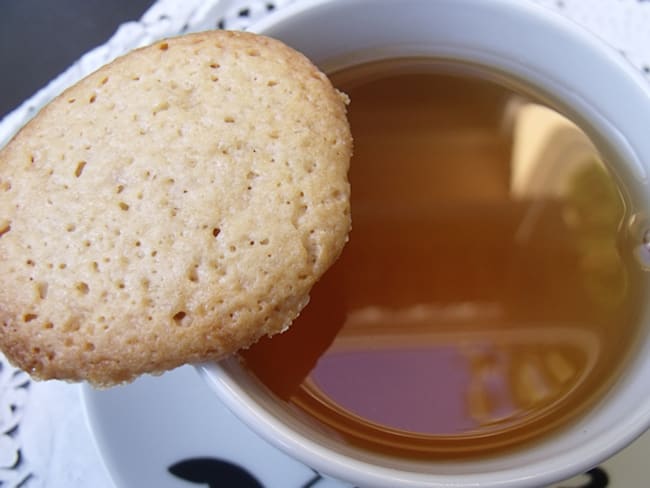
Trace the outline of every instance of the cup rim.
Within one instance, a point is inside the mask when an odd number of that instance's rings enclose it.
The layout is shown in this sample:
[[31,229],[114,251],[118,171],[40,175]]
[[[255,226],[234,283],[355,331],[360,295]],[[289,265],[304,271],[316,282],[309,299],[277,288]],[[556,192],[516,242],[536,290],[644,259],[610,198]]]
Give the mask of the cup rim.
[[302,433],[294,431],[272,413],[261,407],[257,400],[240,384],[238,377],[245,375],[237,358],[230,358],[218,363],[204,363],[196,366],[197,371],[222,402],[245,424],[272,445],[305,464],[323,474],[361,486],[371,486],[379,488],[416,487],[453,487],[514,488],[547,486],[584,472],[608,458],[633,441],[648,427],[647,419],[650,415],[650,408],[645,407],[644,414],[631,416],[629,420],[614,430],[601,434],[597,441],[575,447],[573,462],[567,459],[562,454],[524,466],[497,469],[483,472],[462,474],[439,474],[405,471],[353,458],[322,445]]
[[[647,186],[650,161],[650,140],[643,132],[643,121],[650,122],[650,85],[621,55],[569,20],[541,6],[519,0],[437,0],[427,5],[459,12],[464,8],[474,8],[495,15],[507,14],[502,21],[509,31],[502,33],[506,40],[481,45],[481,33],[470,33],[466,39],[449,32],[449,43],[435,47],[437,55],[470,59],[488,64],[495,63],[507,72],[512,72],[562,94],[567,105],[592,123],[595,132],[606,135],[618,154],[628,162],[636,181],[642,186]],[[264,408],[239,381],[243,373],[236,357],[221,362],[197,365],[198,370],[220,399],[245,423],[272,444],[322,473],[363,485],[392,487],[405,486],[474,486],[506,488],[546,485],[587,470],[611,456],[630,443],[650,427],[650,396],[631,406],[621,421],[600,432],[585,432],[592,440],[576,445],[570,457],[558,454],[528,465],[479,473],[444,475],[406,472],[349,458],[294,431]],[[367,5],[398,8],[424,4],[415,0],[406,0],[399,3],[392,0],[309,0],[291,4],[256,23],[251,30],[274,37],[289,25],[307,17],[312,20],[320,14],[332,15],[335,9],[356,9]],[[431,49],[432,45],[415,43],[398,47],[410,49],[414,55]],[[562,48],[560,61],[550,59],[548,52]],[[519,33],[519,43],[509,44],[505,41]],[[521,57],[528,47],[534,59]],[[465,20],[469,27],[477,25],[471,18]],[[650,196],[645,196],[645,201],[650,208]],[[650,350],[650,338],[644,350]],[[650,359],[646,368],[650,373]]]

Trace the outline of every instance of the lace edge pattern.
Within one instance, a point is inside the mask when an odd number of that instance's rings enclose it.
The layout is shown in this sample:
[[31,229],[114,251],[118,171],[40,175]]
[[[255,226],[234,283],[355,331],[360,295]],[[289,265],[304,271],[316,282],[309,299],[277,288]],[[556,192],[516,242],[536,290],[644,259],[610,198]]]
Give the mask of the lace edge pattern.
[[31,382],[28,375],[10,365],[0,353],[0,487],[18,487],[24,485],[26,481],[33,476],[29,462],[24,458],[20,440],[20,425],[28,398],[28,393]]

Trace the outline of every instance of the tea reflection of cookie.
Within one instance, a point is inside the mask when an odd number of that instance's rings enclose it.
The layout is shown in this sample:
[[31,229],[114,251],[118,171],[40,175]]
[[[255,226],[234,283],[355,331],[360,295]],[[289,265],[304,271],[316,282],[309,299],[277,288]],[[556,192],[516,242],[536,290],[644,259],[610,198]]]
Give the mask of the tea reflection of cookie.
[[346,99],[306,58],[280,42],[252,34],[218,31],[172,38],[128,54],[82,80],[53,101],[0,152],[0,270],[4,281],[0,291],[0,346],[10,361],[40,379],[87,380],[102,387],[131,380],[139,374],[161,372],[186,363],[219,359],[261,338],[285,330],[305,305],[312,286],[338,256],[347,239],[350,224],[348,170],[352,141],[346,117]]

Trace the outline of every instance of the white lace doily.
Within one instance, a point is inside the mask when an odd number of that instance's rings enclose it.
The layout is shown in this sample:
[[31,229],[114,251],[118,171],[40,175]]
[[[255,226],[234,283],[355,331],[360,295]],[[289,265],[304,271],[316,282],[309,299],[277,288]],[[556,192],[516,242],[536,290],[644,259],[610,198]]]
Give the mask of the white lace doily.
[[[70,487],[93,486],[99,488],[111,486],[94,449],[84,420],[77,389],[73,386],[57,382],[39,383],[30,382],[28,375],[13,369],[0,354],[0,486],[50,487],[63,486]],[[230,0],[158,0],[139,20],[123,24],[105,44],[91,51],[0,121],[0,148],[41,108],[67,87],[114,58],[136,47],[148,44],[158,39],[187,32],[218,28],[244,29],[260,18],[297,0],[268,0],[252,1]],[[534,2],[561,13],[591,31],[624,56],[650,80],[650,0],[520,0]]]

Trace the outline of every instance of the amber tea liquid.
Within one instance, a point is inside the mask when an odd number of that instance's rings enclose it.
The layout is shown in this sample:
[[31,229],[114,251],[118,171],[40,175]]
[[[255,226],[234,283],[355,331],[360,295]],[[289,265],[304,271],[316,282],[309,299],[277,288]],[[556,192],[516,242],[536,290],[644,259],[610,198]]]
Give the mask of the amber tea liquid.
[[261,342],[242,355],[247,367],[292,409],[354,445],[398,456],[428,458],[493,454],[556,429],[594,403],[613,380],[632,343],[640,307],[634,294],[635,276],[618,253],[617,229],[625,209],[619,192],[588,138],[567,119],[528,98],[483,78],[419,69],[397,61],[350,68],[333,76],[334,84],[351,96],[349,114],[355,145],[351,169],[353,231],[341,258],[313,290],[310,304],[287,333]]

